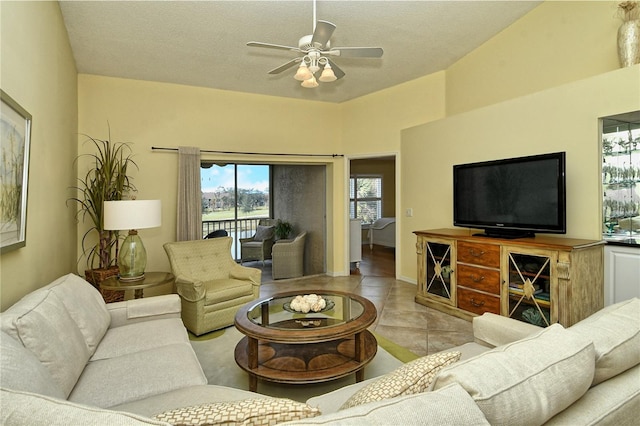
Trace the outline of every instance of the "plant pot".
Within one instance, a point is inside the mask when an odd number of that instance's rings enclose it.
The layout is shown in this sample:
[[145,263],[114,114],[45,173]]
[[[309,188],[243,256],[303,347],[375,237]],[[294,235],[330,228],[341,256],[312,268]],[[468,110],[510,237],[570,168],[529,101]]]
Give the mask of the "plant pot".
[[116,302],[124,300],[124,291],[119,291],[105,290],[100,288],[100,283],[107,279],[119,275],[119,266],[113,266],[106,269],[102,268],[85,270],[85,279],[95,287],[102,295],[106,303]]
[[640,63],[640,20],[635,19],[625,22],[619,27],[618,34],[618,54],[621,66],[626,67]]

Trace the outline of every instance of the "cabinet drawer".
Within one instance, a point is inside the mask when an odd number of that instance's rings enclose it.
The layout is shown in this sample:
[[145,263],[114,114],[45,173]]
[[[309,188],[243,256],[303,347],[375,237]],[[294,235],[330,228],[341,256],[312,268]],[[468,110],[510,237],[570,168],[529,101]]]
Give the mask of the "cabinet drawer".
[[500,293],[500,271],[498,270],[481,268],[462,264],[457,264],[457,285],[471,288],[499,295]]
[[480,315],[486,312],[489,312],[500,315],[500,299],[499,297],[463,288],[457,287],[457,294],[458,308],[470,312]]
[[460,241],[457,246],[457,261],[460,262],[473,264],[496,268],[500,268],[500,247],[497,245],[466,242],[467,241]]

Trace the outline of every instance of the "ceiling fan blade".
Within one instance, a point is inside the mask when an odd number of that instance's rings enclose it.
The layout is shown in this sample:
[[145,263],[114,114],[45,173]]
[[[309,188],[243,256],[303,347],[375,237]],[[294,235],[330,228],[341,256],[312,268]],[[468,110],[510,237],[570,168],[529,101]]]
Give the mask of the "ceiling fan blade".
[[328,60],[335,75],[337,79],[340,79],[345,76],[345,72],[340,68],[332,61],[328,59],[326,60]]
[[268,43],[256,42],[252,41],[247,43],[247,46],[254,47],[258,47],[276,49],[293,51],[298,52],[300,52],[300,49],[296,47],[280,45]]
[[351,57],[374,58],[378,58],[382,57],[383,53],[383,49],[376,47],[335,47],[337,48],[332,48],[327,52],[323,52],[331,55],[343,57]]
[[302,61],[302,58],[296,58],[292,60],[268,72],[268,74],[277,74],[282,72],[292,67],[298,63]]
[[327,21],[318,20],[312,37],[311,44],[314,45],[319,44],[320,48],[324,48],[331,37],[336,27],[334,24]]

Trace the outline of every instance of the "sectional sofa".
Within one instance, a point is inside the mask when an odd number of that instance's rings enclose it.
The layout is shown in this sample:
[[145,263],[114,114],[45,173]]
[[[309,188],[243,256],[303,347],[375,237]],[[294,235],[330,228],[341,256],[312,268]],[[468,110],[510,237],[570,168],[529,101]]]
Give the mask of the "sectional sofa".
[[335,424],[348,425],[377,424],[636,424],[640,411],[640,302],[638,298],[608,307],[566,330],[559,323],[543,329],[489,313],[473,319],[475,342],[413,361],[382,377],[370,379],[308,400],[306,404],[207,383],[180,318],[180,302],[176,294],[105,304],[97,291],[82,278],[70,274],[29,294],[1,314],[0,357],[0,423],[5,425],[62,424],[104,425],[183,424],[277,424]]

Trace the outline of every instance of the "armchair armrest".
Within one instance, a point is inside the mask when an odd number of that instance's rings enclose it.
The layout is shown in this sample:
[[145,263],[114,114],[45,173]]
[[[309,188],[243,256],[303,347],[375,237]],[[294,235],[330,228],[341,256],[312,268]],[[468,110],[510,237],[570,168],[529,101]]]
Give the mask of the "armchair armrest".
[[138,299],[128,300],[126,301],[106,304],[106,308],[111,316],[110,328],[117,327],[137,322],[168,318],[180,318],[181,314],[181,305],[179,297],[174,294]]
[[506,344],[529,336],[543,329],[537,326],[506,317],[490,313],[484,313],[482,316],[474,317],[472,325],[473,327],[474,340],[478,343],[487,346],[494,347]]
[[234,264],[229,272],[229,276],[234,279],[247,280],[251,281],[254,286],[260,286],[261,282],[261,270],[254,268],[246,267],[238,264]]
[[197,302],[205,297],[205,290],[203,287],[202,281],[198,280],[194,280],[184,276],[177,276],[175,280],[176,288],[177,292],[182,298],[190,302]]
[[242,243],[254,241],[254,238],[252,237],[249,237],[245,238],[241,238],[239,239],[240,243]]

